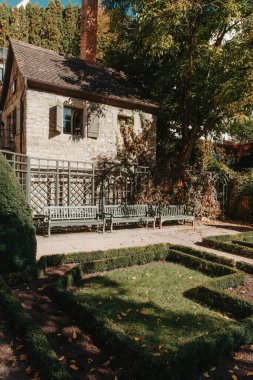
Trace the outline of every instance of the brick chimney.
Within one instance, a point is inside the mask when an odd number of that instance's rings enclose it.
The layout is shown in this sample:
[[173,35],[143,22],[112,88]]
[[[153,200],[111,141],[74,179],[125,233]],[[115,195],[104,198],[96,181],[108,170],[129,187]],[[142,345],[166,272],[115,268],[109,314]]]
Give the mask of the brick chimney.
[[81,28],[80,54],[80,58],[86,62],[92,65],[96,65],[97,38],[98,11],[98,0],[82,0]]

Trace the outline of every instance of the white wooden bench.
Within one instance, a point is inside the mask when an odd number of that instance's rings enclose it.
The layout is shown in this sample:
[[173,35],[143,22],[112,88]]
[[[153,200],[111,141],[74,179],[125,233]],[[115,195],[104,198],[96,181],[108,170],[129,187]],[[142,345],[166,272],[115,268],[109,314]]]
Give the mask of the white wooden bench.
[[168,221],[179,221],[181,220],[185,222],[188,221],[192,222],[192,225],[194,225],[195,218],[194,207],[192,207],[184,205],[160,205],[162,206],[157,206],[156,212],[157,218],[159,222],[159,227],[161,230],[163,222]]
[[148,223],[152,223],[154,229],[155,228],[156,216],[154,211],[147,205],[104,205],[104,213],[107,219],[109,218],[110,221],[111,231],[113,230],[113,225],[116,224],[141,223],[145,223],[148,227]]
[[44,208],[45,221],[48,227],[48,236],[50,236],[52,226],[53,227],[60,227],[83,226],[101,226],[103,234],[105,232],[105,228],[106,222],[104,215],[98,213],[98,206],[48,206]]

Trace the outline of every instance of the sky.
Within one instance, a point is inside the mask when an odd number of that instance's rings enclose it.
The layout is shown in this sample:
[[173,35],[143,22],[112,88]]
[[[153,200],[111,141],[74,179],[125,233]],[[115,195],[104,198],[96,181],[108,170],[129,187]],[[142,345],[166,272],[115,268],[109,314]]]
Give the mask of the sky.
[[[41,6],[46,7],[49,1],[50,0],[29,0],[33,3],[37,3]],[[6,0],[7,4],[14,6],[16,6],[22,0]],[[79,3],[77,4],[81,4],[81,0],[71,0],[72,4]],[[62,4],[65,5],[67,4],[68,0],[61,0]],[[0,3],[2,2],[1,0]]]

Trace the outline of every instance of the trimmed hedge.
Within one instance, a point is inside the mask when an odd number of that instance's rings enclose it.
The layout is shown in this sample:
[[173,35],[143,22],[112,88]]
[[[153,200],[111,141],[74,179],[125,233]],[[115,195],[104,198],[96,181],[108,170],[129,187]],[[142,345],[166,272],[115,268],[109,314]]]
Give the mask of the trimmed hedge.
[[240,246],[251,248],[253,251],[253,243],[251,242],[246,241],[242,240],[232,240],[232,243],[235,244],[242,245]]
[[235,272],[232,268],[219,264],[196,257],[179,251],[170,249],[168,254],[167,261],[175,262],[181,264],[182,264],[192,269],[198,270],[199,271],[211,277],[217,277],[235,273]]
[[36,243],[35,228],[33,223],[31,211],[26,202],[25,197],[20,185],[17,180],[13,171],[4,156],[0,153],[0,274],[25,270],[31,266],[35,265],[36,253]]
[[169,248],[186,253],[190,254],[190,255],[198,257],[207,260],[220,264],[233,267],[235,266],[235,261],[231,259],[224,257],[215,255],[215,254],[204,251],[201,251],[191,247],[179,245],[175,245],[169,244]]
[[[57,303],[79,323],[80,327],[94,333],[97,339],[106,344],[116,353],[122,364],[128,366],[131,362],[131,372],[139,379],[156,379],[159,372],[159,378],[169,378],[173,380],[179,380],[189,377],[189,374],[197,374],[201,369],[206,367],[221,355],[228,353],[242,344],[252,341],[253,337],[253,304],[239,298],[227,294],[222,290],[241,284],[244,280],[244,273],[238,271],[234,268],[235,261],[224,258],[218,257],[210,253],[202,252],[186,247],[170,246],[169,252],[164,244],[155,252],[147,247],[141,252],[138,248],[136,252],[131,250],[132,254],[122,255],[123,250],[118,250],[114,258],[108,251],[103,255],[99,254],[100,260],[87,261],[82,263],[68,272],[54,283],[51,289],[51,294]],[[80,280],[85,273],[92,273],[139,264],[149,263],[155,260],[165,260],[175,262],[207,274],[213,278],[201,285],[187,292],[190,298],[240,319],[244,318],[241,323],[232,322],[227,328],[194,340],[185,345],[177,352],[168,355],[162,354],[158,357],[154,357],[146,348],[140,349],[136,343],[120,332],[112,330],[100,317],[93,306],[87,306],[77,301],[74,295],[66,290]],[[187,363],[187,366],[182,366],[182,363]]]
[[[202,242],[205,246],[219,250],[246,257],[251,258],[253,258],[253,249],[239,244],[233,243],[233,241],[235,237],[235,235],[223,235],[221,236],[215,236],[203,238]],[[243,234],[238,234],[237,237],[243,237]],[[249,236],[252,236],[252,232],[251,235]]]
[[29,356],[39,371],[42,378],[46,380],[70,380],[71,378],[70,374],[66,371],[59,361],[57,355],[52,349],[45,335],[40,330],[28,312],[24,310],[18,299],[14,296],[9,288],[2,278],[0,276],[0,306],[3,310],[10,324],[14,327],[16,331],[22,335]]
[[112,249],[104,251],[101,250],[89,252],[82,252],[66,254],[50,255],[41,257],[38,262],[38,267],[42,269],[46,269],[48,267],[57,266],[65,264],[74,263],[84,263],[97,260],[102,260],[107,258],[120,256],[124,256],[141,253],[151,252],[155,252],[158,250],[164,250],[168,249],[168,244],[160,244],[150,245],[142,247],[133,247],[116,249]]

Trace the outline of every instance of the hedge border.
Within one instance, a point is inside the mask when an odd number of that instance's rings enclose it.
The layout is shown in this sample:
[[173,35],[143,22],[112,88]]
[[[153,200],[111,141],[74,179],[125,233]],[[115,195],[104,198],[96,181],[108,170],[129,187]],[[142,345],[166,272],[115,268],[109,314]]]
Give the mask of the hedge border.
[[205,246],[219,250],[227,252],[241,256],[253,259],[253,248],[248,247],[244,245],[241,245],[237,243],[234,243],[235,239],[238,241],[241,238],[249,236],[253,236],[253,232],[244,232],[246,233],[242,233],[235,235],[224,235],[212,236],[203,238],[202,243]]
[[[100,341],[104,342],[120,357],[122,361],[126,360],[129,366],[129,360],[133,359],[131,363],[135,362],[132,369],[139,379],[156,379],[158,371],[161,377],[178,380],[189,376],[189,372],[196,374],[222,354],[230,352],[242,344],[248,342],[253,339],[253,304],[225,293],[224,289],[242,283],[245,275],[234,268],[234,261],[225,258],[221,258],[209,253],[184,248],[185,252],[179,252],[172,244],[167,251],[165,244],[158,252],[154,252],[154,245],[151,250],[139,251],[129,255],[119,255],[113,258],[112,256],[90,262],[84,262],[69,271],[54,283],[51,289],[51,294],[64,310],[77,320],[81,328],[89,329]],[[78,302],[68,289],[82,278],[85,273],[91,273],[151,262],[157,260],[164,260],[178,263],[196,270],[202,271],[214,277],[202,285],[188,291],[188,296],[198,302],[207,304],[207,298],[210,306],[224,313],[232,314],[237,318],[244,318],[240,323],[234,322],[228,327],[212,334],[194,340],[185,346],[176,354],[171,356],[164,366],[163,357],[154,357],[145,349],[141,350],[136,343],[131,341],[125,336],[112,331],[103,323],[92,309]],[[191,368],[182,366],[182,362],[191,363]]]
[[227,266],[232,267],[239,270],[249,274],[253,274],[253,264],[241,261],[236,261],[232,259],[221,256],[218,256],[212,253],[204,251],[201,251],[191,247],[179,245],[170,244],[169,246],[171,250],[172,249],[178,250],[185,253],[201,258]]
[[107,258],[138,253],[142,253],[153,250],[169,248],[167,243],[160,243],[162,244],[157,244],[140,247],[141,246],[135,247],[124,248],[105,250],[100,250],[88,252],[81,252],[65,254],[50,255],[44,256],[40,258],[37,264],[39,268],[43,270],[48,267],[57,266],[65,264],[78,263],[83,263],[96,260],[101,260]]
[[22,335],[27,351],[29,357],[34,363],[40,374],[41,378],[48,380],[71,380],[71,376],[64,367],[60,363],[56,354],[52,349],[45,335],[41,331],[30,315],[22,306],[20,302],[13,294],[1,275],[0,278],[0,306],[3,310],[6,317],[11,326],[13,326],[16,331]]

